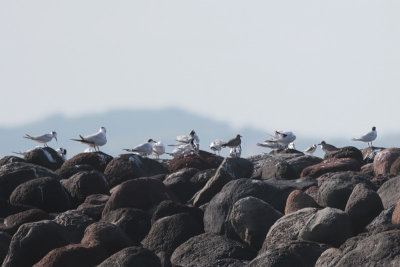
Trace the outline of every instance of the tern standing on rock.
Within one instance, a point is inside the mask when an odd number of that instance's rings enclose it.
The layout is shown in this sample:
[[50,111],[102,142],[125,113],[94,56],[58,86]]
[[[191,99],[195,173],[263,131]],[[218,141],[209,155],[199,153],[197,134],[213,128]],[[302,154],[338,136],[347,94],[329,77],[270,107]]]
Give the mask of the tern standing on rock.
[[141,156],[147,156],[153,153],[153,145],[155,142],[155,141],[151,139],[147,139],[149,140],[145,143],[139,145],[131,149],[122,149],[129,152],[133,152],[138,154]]
[[219,151],[220,152],[222,148],[222,144],[226,143],[224,141],[220,139],[217,139],[213,141],[210,145],[210,149],[216,153],[218,152],[219,155]]
[[90,147],[92,147],[96,150],[100,151],[98,146],[102,146],[106,144],[107,142],[106,135],[106,131],[105,127],[101,127],[97,133],[83,137],[80,135],[79,134],[80,139],[71,139],[71,140],[80,142],[84,144],[86,144]]
[[153,143],[153,150],[152,154],[156,156],[158,159],[159,157],[159,156],[165,153],[165,148],[164,144],[160,141]]
[[184,135],[178,136],[176,137],[176,141],[178,141],[178,143],[171,145],[168,146],[179,146],[187,144],[191,144],[196,152],[199,152],[199,144],[200,140],[198,136],[194,130],[193,130],[188,134],[190,135]]
[[288,132],[279,131],[275,131],[275,135],[272,139],[264,141],[266,142],[264,143],[276,143],[286,148],[287,148],[290,143],[295,142],[293,141],[297,138],[296,137],[293,133],[294,132],[286,131]]
[[47,142],[49,142],[54,138],[57,142],[57,133],[54,131],[50,132],[50,133],[37,136],[32,136],[27,134],[23,137],[32,140],[33,140],[39,143],[43,143],[46,148],[47,146]]
[[377,134],[376,127],[374,126],[371,131],[364,135],[358,138],[352,138],[353,141],[360,141],[367,142],[368,144],[369,147],[371,142],[371,148],[372,146],[372,141],[373,141],[377,138]]
[[328,144],[324,141],[321,141],[319,145],[320,145],[322,150],[326,153],[335,151],[339,150],[338,148],[330,144]]

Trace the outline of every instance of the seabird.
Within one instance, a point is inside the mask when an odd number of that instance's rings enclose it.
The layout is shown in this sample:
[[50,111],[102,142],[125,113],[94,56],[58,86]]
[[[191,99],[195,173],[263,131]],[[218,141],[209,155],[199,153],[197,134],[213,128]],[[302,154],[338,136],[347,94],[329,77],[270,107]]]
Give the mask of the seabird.
[[311,156],[316,150],[317,146],[318,145],[314,144],[313,145],[305,149],[304,152],[309,153]]
[[233,158],[237,158],[241,156],[241,147],[239,146],[235,146],[237,147],[233,147],[230,149],[229,156]]
[[45,147],[46,145],[47,147],[47,142],[50,142],[54,137],[57,142],[57,133],[55,131],[51,131],[50,133],[45,134],[36,136],[32,136],[28,134],[25,134],[24,138],[30,139],[35,141],[39,143],[43,143]]
[[190,135],[184,135],[178,136],[177,135],[176,140],[178,143],[168,146],[178,146],[186,144],[191,144],[196,152],[200,151],[199,150],[199,144],[200,140],[198,136],[194,130],[193,130],[188,134]]
[[133,152],[138,154],[142,156],[147,156],[153,153],[153,143],[155,143],[155,141],[151,139],[147,139],[149,140],[145,143],[143,143],[131,149],[122,149],[129,152]]
[[56,152],[61,156],[64,161],[66,160],[66,158],[67,150],[61,147],[57,149]]
[[159,156],[165,153],[165,148],[164,144],[160,141],[153,143],[153,150],[152,154],[156,156],[158,159],[159,157]]
[[296,149],[295,146],[294,142],[290,142],[292,143],[289,143],[288,148],[291,149],[295,150]]
[[174,157],[181,154],[188,152],[193,152],[197,153],[197,152],[194,147],[193,144],[194,141],[192,139],[191,143],[187,144],[184,144],[177,147],[170,153],[165,153],[167,154]]
[[215,140],[211,143],[209,147],[210,147],[210,149],[216,153],[218,152],[218,154],[219,154],[222,148],[222,144],[226,143],[224,141],[220,139],[217,139]]
[[275,135],[274,137],[270,139],[265,141],[267,143],[277,143],[285,147],[285,148],[296,139],[296,136],[292,133],[294,132],[286,131],[288,132],[279,131],[275,131]]
[[328,144],[324,141],[321,141],[319,145],[320,145],[322,150],[326,153],[335,151],[339,150],[338,148],[330,144]]
[[97,133],[83,137],[80,135],[79,134],[80,139],[71,139],[71,140],[80,142],[84,144],[86,144],[90,147],[92,147],[96,150],[100,151],[98,146],[102,146],[106,144],[107,142],[106,135],[106,131],[105,127],[101,127]]
[[376,127],[374,126],[371,131],[364,135],[358,138],[352,138],[353,141],[360,141],[367,142],[368,144],[368,146],[370,146],[370,142],[372,147],[372,141],[373,141],[377,138],[377,134]]
[[255,145],[259,146],[269,148],[273,150],[279,149],[283,149],[286,148],[278,143],[271,143],[265,142],[263,143],[258,143]]
[[221,145],[223,148],[226,147],[234,148],[235,147],[240,147],[241,149],[241,137],[243,137],[239,134],[238,133],[236,137],[231,139],[227,142]]

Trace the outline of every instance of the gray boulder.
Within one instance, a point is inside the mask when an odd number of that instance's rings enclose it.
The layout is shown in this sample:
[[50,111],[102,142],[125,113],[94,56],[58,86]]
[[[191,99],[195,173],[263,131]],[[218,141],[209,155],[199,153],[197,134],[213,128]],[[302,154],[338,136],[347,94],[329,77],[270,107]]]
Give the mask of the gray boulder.
[[382,201],[383,205],[385,209],[392,205],[397,204],[400,198],[400,176],[399,176],[392,178],[384,183],[378,190],[377,192],[379,195]]
[[384,210],[377,216],[365,227],[368,232],[376,231],[377,229],[381,229],[386,226],[390,227],[392,224],[392,216],[393,212],[395,209],[396,205],[392,205]]
[[70,243],[79,243],[83,237],[85,229],[94,222],[94,220],[81,212],[76,210],[69,210],[59,214],[55,217],[53,221],[60,225],[64,227],[68,234],[67,237]]
[[26,162],[42,166],[51,170],[57,170],[63,165],[64,161],[60,154],[58,153],[53,149],[49,147],[39,147],[29,151],[28,153],[24,155],[24,159]]
[[159,258],[151,251],[145,248],[133,246],[123,249],[112,255],[97,266],[100,267],[128,267],[132,266],[139,267],[162,267]]

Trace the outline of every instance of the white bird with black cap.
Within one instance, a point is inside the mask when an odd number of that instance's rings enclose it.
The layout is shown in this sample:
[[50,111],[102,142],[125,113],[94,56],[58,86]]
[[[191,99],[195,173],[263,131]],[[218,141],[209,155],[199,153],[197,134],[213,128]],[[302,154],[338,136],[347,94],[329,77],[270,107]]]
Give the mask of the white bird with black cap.
[[[352,141],[358,141],[367,142],[369,147],[370,146],[372,146],[372,141],[373,141],[377,138],[377,134],[376,127],[374,126],[371,131],[362,136],[358,138],[352,138]],[[370,144],[371,142],[371,145]]]
[[48,142],[49,142],[54,138],[57,142],[57,133],[54,131],[52,131],[49,133],[36,136],[32,136],[28,134],[25,134],[24,138],[26,138],[35,141],[39,143],[43,143],[46,148]]
[[106,144],[107,142],[106,135],[106,131],[105,127],[101,127],[98,132],[87,136],[83,137],[80,135],[79,134],[80,139],[71,139],[71,140],[80,142],[87,145],[92,148],[96,149],[99,151],[99,146],[102,146]]

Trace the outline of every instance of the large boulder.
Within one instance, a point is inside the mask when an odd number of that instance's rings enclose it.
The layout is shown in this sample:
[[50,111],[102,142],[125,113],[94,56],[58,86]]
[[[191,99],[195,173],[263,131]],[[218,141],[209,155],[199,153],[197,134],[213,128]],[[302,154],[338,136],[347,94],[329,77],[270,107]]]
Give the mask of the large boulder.
[[71,197],[72,205],[74,208],[83,203],[87,196],[94,194],[109,194],[109,185],[107,180],[104,174],[96,170],[91,171],[83,171],[76,174],[67,179],[64,179],[60,181]]
[[291,167],[293,169],[295,173],[295,177],[298,178],[300,177],[303,170],[304,169],[310,166],[321,163],[323,161],[321,158],[313,156],[307,155],[302,155],[302,156],[291,158],[286,160],[286,161]]
[[299,210],[307,207],[318,208],[320,207],[312,197],[300,190],[295,190],[290,193],[290,194],[287,199],[285,209],[285,214],[287,214],[295,212]]
[[383,205],[381,200],[378,194],[363,183],[360,183],[355,186],[346,204],[345,211],[349,216],[352,222],[354,232],[357,233],[361,232],[365,226],[369,223],[377,216],[378,216],[383,209]]
[[28,163],[20,162],[16,162],[14,163],[10,163],[5,165],[0,168],[0,199],[4,199],[7,200],[15,188],[19,185],[25,182],[42,177],[51,177],[59,179],[58,175],[46,168],[36,165]]
[[172,173],[184,168],[196,168],[200,170],[204,170],[213,168],[217,168],[223,160],[223,158],[214,154],[201,150],[200,150],[198,154],[189,152],[176,156],[170,161],[168,166],[168,170]]
[[8,253],[3,263],[2,267],[11,267],[15,266],[22,267],[30,267],[46,255],[51,250],[68,244],[68,240],[66,237],[66,233],[63,227],[52,221],[45,221],[36,222],[23,224],[13,236],[9,248]]
[[92,152],[88,153],[80,153],[71,158],[64,162],[63,166],[62,164],[62,169],[67,168],[69,168],[76,165],[90,165],[99,171],[104,172],[105,169],[108,164],[113,158],[113,157],[102,152]]
[[213,169],[209,169],[200,171],[193,176],[190,180],[191,183],[195,186],[196,186],[197,190],[196,192],[205,186],[208,181],[209,180],[214,176],[217,170],[216,168],[211,168]]
[[[270,161],[278,160],[279,161],[288,161],[299,157],[304,156],[304,153],[299,152],[291,153],[290,152],[292,151],[286,151],[290,153],[287,153],[285,153],[285,150],[281,150],[276,153],[264,154],[266,153],[253,156],[247,158],[249,161],[253,163],[254,169],[253,173],[252,178],[256,178],[261,179],[263,166]],[[296,164],[292,165],[295,166]]]
[[134,242],[139,243],[146,236],[150,229],[151,225],[150,218],[146,213],[141,210],[132,208],[122,208],[115,210],[111,211],[104,216],[101,220],[103,222],[107,222],[112,223],[120,227],[129,238]]
[[326,153],[324,157],[325,160],[335,158],[351,158],[356,160],[361,163],[362,161],[363,163],[363,155],[361,151],[355,147],[351,146],[348,146],[341,148],[336,151],[333,151],[329,153]]
[[310,218],[299,233],[299,238],[304,240],[311,241],[328,244],[332,246],[338,247],[344,242],[353,235],[351,220],[347,214],[341,210],[329,207],[324,209],[320,210],[311,217]]
[[400,198],[400,176],[399,176],[392,178],[384,183],[378,190],[377,192],[379,195],[382,201],[383,205],[385,209],[392,205],[397,204],[397,203]]
[[376,231],[378,229],[383,229],[383,228],[392,226],[392,218],[393,212],[396,206],[397,205],[393,205],[384,210],[369,223],[365,228],[368,232]]
[[24,211],[8,216],[5,218],[3,223],[0,227],[0,231],[3,231],[8,233],[12,235],[16,232],[21,225],[27,223],[34,222],[42,220],[49,220],[53,218],[46,212],[40,209],[30,209],[25,211]]
[[189,214],[197,220],[200,225],[203,225],[203,217],[204,213],[200,208],[189,206],[176,202],[169,200],[165,200],[160,203],[157,207],[152,216],[151,220],[151,224],[154,224],[158,219],[180,213],[187,213]]
[[400,199],[399,201],[395,207],[394,211],[393,209],[392,218],[392,224],[397,225],[399,225],[400,223]]
[[134,247],[129,247],[121,250],[109,257],[97,266],[100,267],[128,267],[132,266],[139,267],[161,267],[161,263],[158,257],[151,251],[145,248],[133,246]]
[[20,162],[24,162],[26,161],[22,158],[15,156],[6,156],[0,159],[0,167],[7,164],[11,163]]
[[103,210],[106,204],[109,199],[109,195],[99,194],[94,194],[89,196],[88,196],[82,204],[77,207],[77,211],[78,210],[97,221],[101,218]]
[[11,235],[5,232],[0,232],[0,262],[3,262],[7,254],[8,250],[12,237]]
[[136,208],[141,210],[146,211],[153,209],[163,200],[173,200],[175,199],[174,195],[170,192],[160,180],[149,178],[139,178],[127,181],[119,185],[117,189],[113,192],[110,198],[107,202],[103,211],[103,215],[113,210],[126,207]]
[[55,217],[53,221],[60,225],[64,227],[68,234],[67,237],[70,243],[79,243],[83,237],[85,229],[95,221],[88,216],[79,211],[75,210],[69,210],[59,214]]
[[376,153],[373,163],[374,165],[374,169],[375,175],[385,175],[390,173],[390,170],[392,165],[400,156],[400,148],[388,148],[380,151]]
[[368,180],[368,178],[359,173],[353,172],[343,172],[334,174],[329,178],[324,180],[321,185],[318,192],[317,200],[318,204],[324,207],[331,207],[340,209],[344,210],[349,197],[353,190],[356,185],[360,183],[364,183],[373,188],[373,184]]
[[193,236],[203,233],[203,228],[193,217],[186,213],[181,213],[166,217],[165,217],[156,221],[152,226],[149,233],[142,242],[143,246],[155,252],[160,259],[164,266],[169,264],[171,255],[177,247]]
[[191,238],[176,248],[172,255],[171,260],[173,266],[233,266],[231,265],[218,265],[216,264],[219,260],[228,259],[251,260],[256,254],[256,252],[246,247],[237,241],[231,240],[225,237],[210,233],[203,233],[205,234],[198,235]]
[[310,166],[302,170],[301,177],[310,176],[316,178],[326,173],[332,172],[353,171],[360,171],[361,167],[361,166],[360,162],[354,159],[350,158],[331,158],[333,159],[329,159],[325,160],[318,164]]
[[91,171],[96,170],[92,165],[86,164],[82,164],[80,165],[62,166],[62,167],[54,172],[62,179],[67,179],[74,175],[75,174],[84,171]]
[[279,158],[271,158],[271,159],[265,162],[262,167],[261,172],[261,179],[279,178],[282,179],[293,179],[297,178],[296,173],[294,169],[285,159]]
[[163,182],[169,190],[173,192],[176,197],[180,200],[180,202],[184,203],[192,197],[197,191],[199,189],[197,185],[192,182],[191,179],[199,170],[194,168],[185,168],[178,171],[167,176],[163,181]]
[[260,249],[267,233],[269,229],[283,214],[275,209],[269,204],[255,197],[247,197],[239,200],[234,203],[230,216],[231,225],[240,238],[244,242],[256,250]]
[[377,153],[378,152],[385,149],[386,148],[381,147],[377,147],[371,146],[373,147],[367,147],[361,150],[363,157],[363,161],[366,163],[373,163],[375,157]]
[[210,201],[212,197],[220,191],[224,185],[231,181],[235,179],[242,178],[247,178],[251,176],[253,171],[253,166],[251,162],[245,159],[241,158],[226,158],[221,164],[212,178],[208,180],[205,186],[193,196],[192,203],[196,206],[200,206]]
[[52,170],[56,170],[58,169],[63,165],[64,161],[60,154],[58,153],[53,149],[49,147],[39,147],[29,151],[24,155],[24,159],[26,162],[42,166]]
[[28,205],[39,208],[48,212],[60,212],[65,211],[69,209],[71,205],[69,195],[58,180],[50,177],[44,177],[31,180],[19,185],[12,193],[10,197],[10,204],[19,204]]
[[155,160],[148,158],[142,157],[138,155],[134,154],[122,154],[111,161],[107,166],[104,172],[108,180],[111,188],[126,181],[132,179],[142,177],[148,177],[160,174],[164,174],[168,172],[168,171],[164,165]]

